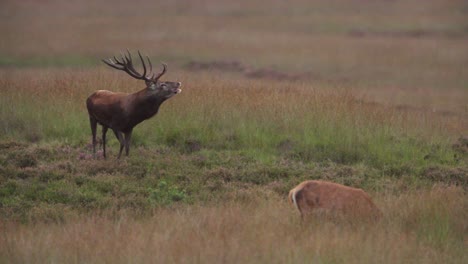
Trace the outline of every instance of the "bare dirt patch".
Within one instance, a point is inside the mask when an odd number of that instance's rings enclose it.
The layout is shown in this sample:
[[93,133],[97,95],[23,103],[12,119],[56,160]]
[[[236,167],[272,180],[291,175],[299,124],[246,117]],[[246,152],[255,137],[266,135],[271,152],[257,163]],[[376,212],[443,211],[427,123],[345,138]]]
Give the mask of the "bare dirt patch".
[[226,60],[228,61],[216,61],[206,62],[196,61],[192,61],[187,64],[186,64],[185,68],[193,71],[208,70],[217,70],[227,72],[243,72],[246,70],[246,66],[241,63],[241,62],[232,60],[234,61]]
[[458,33],[452,32],[437,32],[428,30],[418,29],[411,30],[405,31],[373,31],[358,29],[353,29],[348,32],[349,36],[357,38],[372,37],[397,38],[466,38],[466,34],[461,33],[457,32]]
[[214,70],[224,72],[228,72],[241,73],[248,78],[257,79],[284,80],[292,81],[312,79],[312,73],[291,73],[279,71],[271,68],[254,68],[250,66],[234,60],[216,60],[214,61],[203,62],[199,61],[192,61],[186,64],[185,68],[192,71],[207,71]]

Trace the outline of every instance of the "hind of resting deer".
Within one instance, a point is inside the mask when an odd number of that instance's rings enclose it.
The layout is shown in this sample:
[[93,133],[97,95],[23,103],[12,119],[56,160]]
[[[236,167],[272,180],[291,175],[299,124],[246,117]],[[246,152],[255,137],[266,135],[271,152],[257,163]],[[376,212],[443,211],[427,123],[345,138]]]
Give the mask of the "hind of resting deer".
[[138,50],[138,54],[142,64],[143,69],[143,73],[139,73],[135,68],[133,64],[130,52],[127,49],[127,54],[118,59],[114,55],[113,59],[102,60],[104,63],[111,67],[125,72],[132,77],[136,79],[145,81],[146,87],[139,91],[131,94],[99,90],[90,95],[86,101],[92,133],[93,154],[96,155],[96,136],[97,124],[102,125],[102,135],[103,155],[106,159],[106,133],[110,127],[120,143],[119,159],[125,146],[126,157],[129,154],[130,141],[133,129],[139,123],[156,115],[162,103],[173,96],[181,92],[181,82],[159,81],[160,77],[166,72],[167,68],[166,64],[163,64],[163,69],[158,75],[152,74],[152,64],[148,57],[146,57],[149,65],[149,72],[147,72],[147,67],[143,58]]
[[310,215],[314,213],[322,213],[356,218],[377,220],[381,218],[382,213],[373,202],[368,194],[361,189],[354,188],[331,182],[315,180],[303,181],[289,192],[289,200],[298,210],[302,218]]

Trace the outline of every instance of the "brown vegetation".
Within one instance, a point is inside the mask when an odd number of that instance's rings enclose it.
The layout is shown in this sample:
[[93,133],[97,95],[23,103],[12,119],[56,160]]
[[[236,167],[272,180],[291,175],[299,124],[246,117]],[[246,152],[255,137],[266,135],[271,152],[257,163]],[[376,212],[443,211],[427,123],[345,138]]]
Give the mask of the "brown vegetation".
[[210,205],[191,205],[155,210],[152,217],[136,218],[130,213],[123,211],[116,214],[105,212],[67,218],[61,223],[40,223],[24,225],[14,222],[0,222],[0,260],[12,263],[48,262],[87,263],[126,263],[130,262],[149,263],[311,263],[316,262],[361,263],[462,263],[468,257],[465,246],[468,240],[466,223],[468,200],[464,191],[458,187],[436,186],[432,189],[380,195],[376,196],[387,216],[375,225],[338,224],[320,219],[311,219],[312,224],[302,225],[283,198],[261,189],[248,190],[249,200],[244,202],[221,202]]
[[231,72],[242,73],[246,77],[256,79],[267,79],[281,81],[293,81],[308,80],[312,79],[312,73],[291,73],[277,70],[269,68],[254,68],[250,66],[247,66],[238,61],[223,61],[217,60],[208,62],[193,61],[189,62],[185,67],[186,69],[194,71],[208,70],[212,71]]

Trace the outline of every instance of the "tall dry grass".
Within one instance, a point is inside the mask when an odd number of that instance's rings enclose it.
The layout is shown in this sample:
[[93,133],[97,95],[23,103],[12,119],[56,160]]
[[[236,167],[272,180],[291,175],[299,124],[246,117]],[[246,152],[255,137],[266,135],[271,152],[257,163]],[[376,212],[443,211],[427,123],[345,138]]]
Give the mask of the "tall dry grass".
[[25,225],[3,221],[0,231],[0,260],[12,263],[48,262],[89,263],[303,263],[465,263],[468,257],[466,249],[468,227],[466,223],[468,201],[465,190],[457,187],[436,186],[431,189],[418,190],[397,194],[381,194],[376,197],[378,206],[382,207],[385,217],[379,223],[371,224],[353,221],[331,222],[320,219],[311,219],[301,223],[297,212],[283,198],[271,193],[251,189],[253,199],[242,202],[221,202],[211,205],[185,206],[155,210],[152,217],[137,219],[123,212],[113,216],[107,213],[70,217],[60,224],[41,223]]

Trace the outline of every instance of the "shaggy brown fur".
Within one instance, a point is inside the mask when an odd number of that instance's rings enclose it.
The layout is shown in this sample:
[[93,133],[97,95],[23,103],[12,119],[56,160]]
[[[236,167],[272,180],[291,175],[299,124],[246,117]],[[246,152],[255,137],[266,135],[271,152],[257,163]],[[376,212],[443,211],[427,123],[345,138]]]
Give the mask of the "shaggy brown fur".
[[301,183],[289,192],[289,200],[299,211],[302,217],[306,216],[314,212],[322,212],[328,214],[337,214],[343,216],[349,216],[362,218],[366,218],[370,217],[376,219],[381,218],[381,212],[372,201],[369,195],[361,189],[354,188],[330,182],[315,180],[310,180]]

